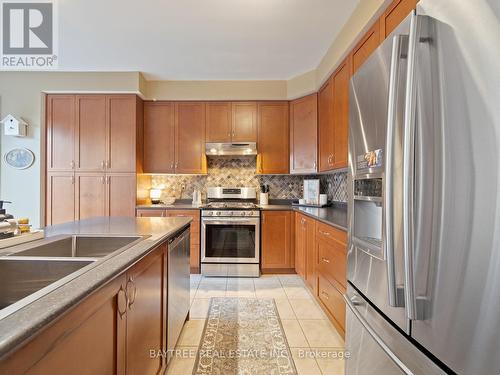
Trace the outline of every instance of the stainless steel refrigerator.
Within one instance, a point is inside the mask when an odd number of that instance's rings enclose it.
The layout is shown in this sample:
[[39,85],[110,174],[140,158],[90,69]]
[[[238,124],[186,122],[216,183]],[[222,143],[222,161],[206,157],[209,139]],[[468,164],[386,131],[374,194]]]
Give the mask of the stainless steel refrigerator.
[[348,186],[349,204],[348,271],[346,347],[351,356],[346,365],[346,375],[395,374],[437,374],[445,372],[463,374],[500,374],[500,2],[492,0],[421,0],[415,13],[409,16],[385,41],[352,77],[350,85],[349,180]]

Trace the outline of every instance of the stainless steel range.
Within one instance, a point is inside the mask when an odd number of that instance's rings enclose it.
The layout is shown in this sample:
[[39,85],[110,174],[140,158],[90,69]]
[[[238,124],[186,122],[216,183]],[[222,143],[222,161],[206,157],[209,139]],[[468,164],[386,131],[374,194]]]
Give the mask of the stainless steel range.
[[207,188],[207,204],[202,207],[201,230],[201,273],[206,276],[225,276],[258,277],[260,273],[259,269],[260,253],[260,211],[256,201],[256,188],[217,187]]

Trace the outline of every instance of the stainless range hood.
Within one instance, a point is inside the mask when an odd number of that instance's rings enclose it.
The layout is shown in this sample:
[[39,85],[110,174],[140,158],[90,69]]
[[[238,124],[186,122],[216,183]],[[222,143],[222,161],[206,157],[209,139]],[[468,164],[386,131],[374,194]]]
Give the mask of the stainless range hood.
[[228,155],[233,156],[248,156],[257,155],[257,147],[255,142],[236,142],[234,143],[206,143],[206,156],[226,156]]

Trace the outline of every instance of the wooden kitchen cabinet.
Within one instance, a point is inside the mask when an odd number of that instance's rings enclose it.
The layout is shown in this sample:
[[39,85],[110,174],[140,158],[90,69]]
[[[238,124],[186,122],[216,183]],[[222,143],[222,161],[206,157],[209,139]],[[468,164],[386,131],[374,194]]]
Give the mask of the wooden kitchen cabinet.
[[76,107],[74,95],[47,95],[46,100],[47,154],[47,170],[52,171],[70,171],[74,170],[75,164],[74,158],[75,150],[75,115]]
[[125,350],[127,301],[125,295],[126,277],[123,273],[92,294],[64,315],[57,321],[12,354],[0,361],[0,374],[31,374],[35,375],[56,374],[126,374],[125,362],[126,356]]
[[295,272],[299,275],[304,279],[306,279],[306,247],[307,249],[306,240],[306,229],[304,215],[296,213],[295,216]]
[[106,167],[106,163],[108,159],[107,152],[107,145],[108,139],[107,128],[107,108],[106,97],[103,95],[80,95],[76,97],[76,130],[75,169],[80,172],[85,172],[104,171]]
[[379,45],[383,39],[380,36],[380,19],[378,19],[371,27],[356,46],[353,50],[352,55],[352,70],[354,74],[366,60],[375,50]]
[[295,253],[293,245],[294,240],[293,235],[294,224],[292,211],[263,211],[261,216],[262,218],[262,233],[261,237],[262,251],[261,250],[262,258],[261,263],[262,272],[266,273],[284,273],[293,272],[295,267]]
[[331,77],[320,89],[318,95],[318,133],[319,139],[318,143],[319,149],[319,172],[324,172],[333,169],[334,155],[334,129],[335,125],[334,120],[334,83]]
[[233,130],[232,119],[232,107],[230,102],[206,102],[206,132],[207,142],[231,142]]
[[189,217],[193,219],[190,225],[190,269],[192,274],[200,273],[200,210],[167,210],[166,212],[167,216],[172,217]]
[[315,244],[315,220],[300,213],[295,213],[295,267],[296,271],[306,282],[306,283],[316,296],[317,294],[317,250]]
[[73,172],[50,172],[47,174],[46,187],[46,199],[47,205],[46,218],[47,224],[57,224],[75,220],[75,178]]
[[116,173],[112,174],[106,174],[106,181],[107,186],[106,195],[106,211],[107,216],[135,217],[136,197],[137,193],[136,174],[131,174]]
[[165,209],[137,209],[136,211],[137,217],[166,217],[167,213]]
[[231,104],[232,108],[232,142],[257,142],[257,102],[234,102]]
[[317,168],[318,116],[318,103],[317,94],[313,94],[290,102],[290,173],[317,173]]
[[380,19],[380,35],[382,39],[385,39],[416,7],[418,0],[394,0],[388,7],[383,14]]
[[75,189],[76,201],[75,220],[81,220],[94,217],[106,216],[106,179],[104,174],[100,173],[79,173],[75,175]]
[[343,298],[343,294],[345,291],[342,292],[337,289],[320,274],[318,281],[318,297],[327,310],[335,327],[342,337],[345,337],[346,311],[346,304]]
[[127,282],[126,287],[128,299],[126,347],[126,366],[127,374],[159,374],[163,366],[163,361],[161,357],[151,358],[148,351],[165,348],[164,337],[166,330],[164,315],[164,305],[165,292],[163,287],[164,259],[167,250],[165,243],[127,271]]
[[289,174],[289,115],[288,102],[260,102],[258,105],[258,144],[257,173],[262,174]]
[[333,161],[332,165],[334,169],[343,168],[347,167],[348,163],[348,143],[349,121],[349,88],[350,74],[349,59],[346,59],[337,69],[332,78],[333,82],[333,124],[334,128],[333,135]]
[[173,102],[146,102],[144,105],[144,173],[175,173],[175,110]]
[[205,103],[201,102],[176,102],[175,106],[175,169],[176,173],[187,174],[201,174],[206,173],[205,138],[205,120],[206,116],[205,109]]

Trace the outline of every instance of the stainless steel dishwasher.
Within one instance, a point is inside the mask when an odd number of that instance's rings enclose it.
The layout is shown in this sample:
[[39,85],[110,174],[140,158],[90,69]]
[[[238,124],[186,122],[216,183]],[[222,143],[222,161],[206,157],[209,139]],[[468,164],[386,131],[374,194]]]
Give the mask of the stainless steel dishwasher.
[[185,322],[188,317],[190,304],[190,230],[188,228],[168,241],[167,272],[167,348],[168,351],[167,364],[176,345],[182,329]]

